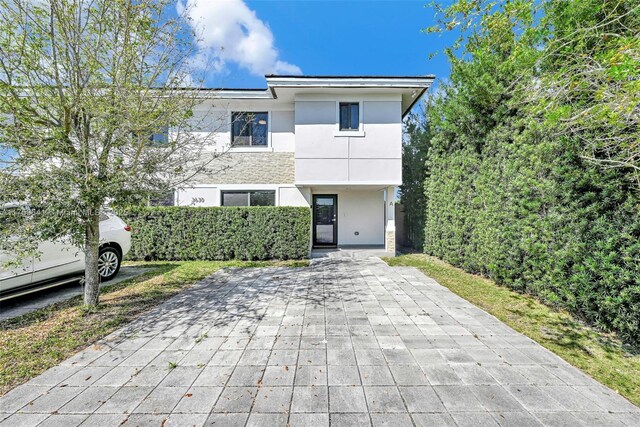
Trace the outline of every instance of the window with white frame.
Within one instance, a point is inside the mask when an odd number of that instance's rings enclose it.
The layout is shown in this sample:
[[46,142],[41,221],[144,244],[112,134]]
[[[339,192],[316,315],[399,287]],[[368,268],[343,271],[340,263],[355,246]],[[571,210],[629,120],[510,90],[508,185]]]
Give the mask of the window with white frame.
[[221,206],[275,206],[275,190],[238,191],[221,191]]
[[268,147],[268,112],[232,112],[231,140],[233,147]]

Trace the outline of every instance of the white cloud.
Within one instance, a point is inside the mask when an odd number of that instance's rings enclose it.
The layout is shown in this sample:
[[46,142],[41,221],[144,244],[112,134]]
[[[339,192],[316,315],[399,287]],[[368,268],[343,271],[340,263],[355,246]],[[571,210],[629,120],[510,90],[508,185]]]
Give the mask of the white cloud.
[[301,74],[301,69],[297,66],[279,59],[279,54],[274,44],[274,37],[268,25],[257,17],[255,11],[251,10],[242,0],[186,0],[186,4],[179,0],[177,7],[178,13],[184,12],[191,20],[191,24],[198,34],[200,47],[206,57],[212,57],[214,70],[223,71],[227,63],[234,63],[256,75],[273,74]]

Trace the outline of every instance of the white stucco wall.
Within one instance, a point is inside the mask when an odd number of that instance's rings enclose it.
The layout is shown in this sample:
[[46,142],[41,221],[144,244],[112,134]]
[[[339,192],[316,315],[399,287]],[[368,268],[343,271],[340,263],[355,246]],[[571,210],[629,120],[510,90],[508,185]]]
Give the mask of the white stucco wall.
[[231,141],[231,118],[233,112],[267,112],[269,116],[269,146],[265,148],[259,147],[243,147],[233,148],[234,151],[264,151],[291,152],[295,151],[294,124],[294,105],[290,103],[282,103],[275,100],[262,99],[252,100],[224,100],[204,101],[194,109],[193,116],[190,120],[191,134],[199,136],[207,143],[209,151],[227,151]]
[[[384,244],[384,192],[375,190],[345,190],[343,191],[336,191],[332,193],[324,191],[319,194],[337,194],[338,198],[338,245],[380,245]],[[355,232],[360,233],[355,236]]]
[[207,186],[198,185],[193,187],[181,189],[177,190],[176,199],[177,206],[194,206],[198,207],[221,206],[221,191],[264,190],[274,190],[276,193],[276,204],[279,206],[298,206],[309,207],[311,203],[311,193],[309,188],[300,188],[293,186],[263,185],[229,185]]
[[[362,184],[372,183],[379,184],[401,184],[402,131],[401,102],[400,97],[375,95],[366,96],[362,95],[350,97],[345,95],[326,99],[326,96],[318,99],[302,96],[295,101],[295,137],[296,183],[310,185],[327,183]],[[340,101],[361,102],[361,121],[360,130],[354,133],[340,132],[338,128],[338,106]]]
[[345,158],[318,158],[300,159],[296,157],[295,162],[295,182],[319,184],[328,183],[345,183],[349,181],[349,159]]
[[271,111],[270,115],[271,123],[271,142],[273,151],[280,152],[291,152],[295,151],[294,122],[294,111]]
[[[266,111],[269,115],[269,147],[238,147],[231,150],[239,152],[295,152],[295,182],[300,185],[353,184],[399,185],[401,181],[402,117],[402,103],[400,95],[373,93],[347,93],[339,95],[319,94],[298,94],[293,103],[270,99],[230,99],[205,101],[195,109],[192,121],[194,128],[193,132],[207,142],[210,150],[221,152],[228,150],[231,138],[231,113],[237,111]],[[361,128],[357,133],[340,132],[338,128],[338,106],[341,101],[359,102],[361,106],[360,116]]]
[[302,206],[309,207],[311,203],[310,189],[302,189],[295,187],[279,187],[279,206]]
[[219,193],[218,188],[211,186],[213,187],[200,187],[186,188],[177,190],[176,199],[176,205],[181,206],[194,206],[198,207],[215,206],[220,206]]

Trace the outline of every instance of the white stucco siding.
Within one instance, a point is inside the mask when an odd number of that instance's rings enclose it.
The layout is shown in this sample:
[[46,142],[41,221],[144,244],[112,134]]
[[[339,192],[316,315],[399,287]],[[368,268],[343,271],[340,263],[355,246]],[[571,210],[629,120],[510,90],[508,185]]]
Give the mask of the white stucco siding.
[[199,138],[205,146],[208,151],[220,151],[222,147],[227,146],[230,140],[229,131],[229,125],[227,122],[227,112],[223,110],[201,106],[201,107],[194,109],[192,117],[188,119],[187,129],[170,129],[170,137],[177,138],[184,136],[187,131],[190,138]]
[[243,185],[235,184],[233,185],[227,185],[211,186],[199,185],[192,187],[179,189],[176,193],[176,205],[181,206],[204,207],[221,206],[221,191],[229,191],[272,190],[276,192],[276,204],[279,206],[296,206],[309,207],[311,203],[311,193],[309,188],[300,188],[293,186],[263,185]]
[[364,112],[363,121],[365,125],[376,124],[400,124],[402,119],[401,101],[379,100],[364,100]]
[[[193,112],[193,116],[189,119],[189,134],[199,136],[207,145],[210,151],[224,152],[229,148],[231,141],[231,121],[233,112],[267,112],[269,116],[269,147],[240,147],[231,149],[237,151],[246,151],[252,149],[266,151],[291,152],[295,151],[294,124],[294,106],[290,103],[279,103],[275,100],[215,100],[204,102],[196,107]],[[177,136],[176,132],[172,132],[173,136]]]
[[325,100],[323,101],[296,101],[295,105],[296,117],[296,125],[313,125],[333,125],[335,122],[335,100]]
[[296,158],[295,163],[295,178],[296,182],[313,182],[317,181],[320,173],[321,173],[322,182],[327,183],[341,183],[349,181],[349,167],[347,158],[323,158],[319,159],[315,158],[301,159]]
[[365,135],[364,137],[349,137],[349,154],[350,158],[383,158],[400,159],[402,147],[401,143],[402,135],[401,102],[389,101],[365,101],[363,104],[363,124]]
[[[195,137],[200,139],[204,145],[205,150],[212,152],[216,151],[220,152],[224,150],[224,147],[228,147],[230,140],[230,127],[227,118],[229,114],[225,111],[217,109],[197,109],[193,111],[193,116],[189,119],[188,130],[189,137]],[[175,128],[170,131],[176,137],[180,137],[180,133],[176,133]]]
[[[295,139],[296,183],[307,185],[330,183],[358,184],[375,183],[399,184],[401,180],[402,120],[402,109],[401,101],[394,98],[369,96],[350,98],[346,95],[333,99],[310,100],[305,97],[295,102]],[[361,129],[353,134],[339,131],[338,122],[338,102],[348,100],[361,103]]]
[[401,163],[395,159],[354,158],[353,158],[349,158],[349,178],[350,182],[366,184],[367,183],[376,183],[380,184],[389,183],[400,183],[400,179],[402,172],[402,167]]
[[271,111],[271,142],[273,151],[284,152],[291,152],[295,151],[294,122],[294,111]]
[[195,187],[191,188],[178,189],[176,196],[176,205],[181,206],[193,206],[197,207],[218,206],[220,205],[219,192],[216,187]]
[[[384,244],[384,195],[383,191],[368,190],[359,191],[353,190],[337,191],[338,201],[338,245],[380,245]],[[358,231],[358,235],[354,234]]]
[[297,158],[347,158],[349,149],[348,138],[334,138],[336,122],[336,105],[335,101],[302,101],[296,102],[295,119],[295,149]]
[[401,143],[394,143],[394,141],[401,141],[402,129],[401,123],[396,124],[376,124],[366,126],[365,137],[353,137],[347,138],[349,143],[349,158],[383,158],[399,160],[402,154],[401,152],[402,148]]
[[309,207],[311,204],[311,198],[309,189],[303,189],[296,187],[280,187],[279,192],[279,206],[298,206]]

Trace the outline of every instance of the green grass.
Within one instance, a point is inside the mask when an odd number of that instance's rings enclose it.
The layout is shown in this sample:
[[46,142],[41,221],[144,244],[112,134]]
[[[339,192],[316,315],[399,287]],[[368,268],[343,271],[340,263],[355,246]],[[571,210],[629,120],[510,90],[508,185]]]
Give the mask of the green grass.
[[238,261],[184,262],[160,262],[146,263],[140,262],[128,264],[150,267],[149,271],[137,277],[102,289],[99,308],[90,311],[84,310],[81,297],[76,297],[0,323],[0,395],[38,375],[103,337],[203,278],[222,268],[231,267],[241,267],[285,266],[294,267],[309,265],[307,261],[258,261],[254,262]]
[[520,294],[498,285],[491,280],[467,273],[436,258],[421,254],[410,254],[384,260],[391,266],[411,266],[417,268],[453,292],[486,311],[521,333],[536,341],[568,362],[625,397],[640,407],[640,355],[637,349],[626,348],[614,335],[601,332],[584,324],[566,312],[548,307],[531,296]]

